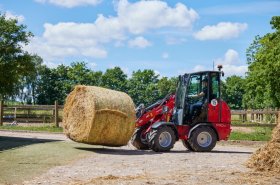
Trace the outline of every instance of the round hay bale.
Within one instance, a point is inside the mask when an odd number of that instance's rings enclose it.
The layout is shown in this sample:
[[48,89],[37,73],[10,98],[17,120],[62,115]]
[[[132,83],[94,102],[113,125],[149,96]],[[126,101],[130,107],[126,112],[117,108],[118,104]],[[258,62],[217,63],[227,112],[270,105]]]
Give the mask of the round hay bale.
[[135,109],[133,101],[126,93],[93,86],[82,86],[80,85],[75,87],[75,88],[68,96],[65,103],[63,113],[63,123],[64,133],[71,139],[77,142],[99,145],[112,146],[122,146],[127,144],[133,133],[135,126]]
[[280,173],[280,123],[279,121],[277,125],[273,130],[272,135],[272,139],[265,145],[257,150],[251,157],[247,162],[247,166],[254,169],[258,171],[264,171],[275,172]]

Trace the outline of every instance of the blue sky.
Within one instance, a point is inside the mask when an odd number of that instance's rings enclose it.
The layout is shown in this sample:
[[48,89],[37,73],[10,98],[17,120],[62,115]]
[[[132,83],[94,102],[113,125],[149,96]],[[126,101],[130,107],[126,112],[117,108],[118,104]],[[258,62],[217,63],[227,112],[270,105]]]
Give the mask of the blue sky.
[[167,1],[97,0],[0,0],[0,11],[10,17],[17,17],[21,23],[27,25],[28,29],[35,35],[25,49],[32,53],[36,53],[43,58],[46,65],[54,67],[60,64],[68,65],[74,61],[85,61],[94,70],[104,71],[115,66],[119,66],[130,76],[132,71],[140,69],[152,69],[162,76],[170,77],[189,72],[212,69],[213,61],[217,64],[223,64],[226,75],[244,75],[247,69],[245,51],[256,35],[263,35],[272,31],[269,22],[271,17],[280,13],[280,1],[258,0],[211,0],[207,1],[203,0]]

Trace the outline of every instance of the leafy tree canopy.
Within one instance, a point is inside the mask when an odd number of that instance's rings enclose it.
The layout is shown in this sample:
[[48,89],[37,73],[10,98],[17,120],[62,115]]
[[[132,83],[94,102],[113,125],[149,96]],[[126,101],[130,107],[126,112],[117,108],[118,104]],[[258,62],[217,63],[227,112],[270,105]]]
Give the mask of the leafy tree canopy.
[[8,96],[14,95],[18,91],[17,86],[22,78],[26,76],[35,71],[35,66],[32,60],[32,56],[22,49],[22,45],[27,45],[29,40],[32,36],[32,32],[26,31],[26,26],[22,25],[19,25],[17,19],[7,19],[4,15],[0,13],[0,94],[0,98],[4,98]]
[[242,105],[243,94],[245,93],[244,87],[245,83],[245,79],[241,77],[237,76],[232,76],[227,78],[223,87],[224,88],[223,93],[224,96],[223,97],[224,99],[232,109],[241,109],[243,108]]
[[247,50],[247,59],[249,66],[248,71],[248,75],[246,81],[245,92],[244,100],[243,101],[245,106],[252,108],[278,107],[280,107],[280,83],[279,79],[280,75],[280,16],[273,16],[270,23],[275,32],[266,34],[262,37],[257,36],[253,42]]
[[101,86],[111,89],[120,91],[127,92],[127,75],[122,71],[120,67],[115,67],[111,69],[107,69],[105,73],[103,74],[102,79]]

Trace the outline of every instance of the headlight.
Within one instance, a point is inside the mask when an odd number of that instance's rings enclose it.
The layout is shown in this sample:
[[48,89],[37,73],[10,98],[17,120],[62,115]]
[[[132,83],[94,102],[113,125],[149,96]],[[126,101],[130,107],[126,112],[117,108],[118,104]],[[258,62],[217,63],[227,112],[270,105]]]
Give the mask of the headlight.
[[162,113],[167,113],[169,111],[169,107],[167,106],[163,106],[162,111]]

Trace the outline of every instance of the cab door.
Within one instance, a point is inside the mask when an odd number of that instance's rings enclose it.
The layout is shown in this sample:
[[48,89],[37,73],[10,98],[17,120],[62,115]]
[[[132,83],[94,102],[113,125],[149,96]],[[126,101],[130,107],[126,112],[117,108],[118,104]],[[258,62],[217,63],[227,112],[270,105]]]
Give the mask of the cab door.
[[217,72],[212,72],[208,75],[210,76],[209,83],[209,92],[208,111],[208,122],[213,122],[211,123],[220,122],[221,108],[220,89],[220,74]]
[[[186,108],[185,114],[185,119],[184,123],[187,124],[193,124],[201,122],[207,122],[208,104],[208,95],[209,93],[208,82],[206,87],[203,86],[203,80],[208,79],[208,73],[206,72],[201,72],[199,73],[191,74],[188,84],[187,89],[185,106]],[[207,89],[207,93],[203,97],[195,98],[190,98],[193,96],[199,95],[203,90],[205,88]],[[193,114],[191,114],[191,107],[195,105],[195,104],[199,104],[199,108],[196,108],[195,113],[193,107]]]

